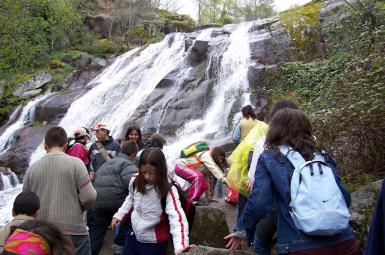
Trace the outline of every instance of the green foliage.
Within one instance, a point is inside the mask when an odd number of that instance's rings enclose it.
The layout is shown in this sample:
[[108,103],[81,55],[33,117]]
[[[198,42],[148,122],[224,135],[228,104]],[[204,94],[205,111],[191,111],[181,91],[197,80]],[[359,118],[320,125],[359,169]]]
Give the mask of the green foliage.
[[293,41],[296,47],[296,52],[294,52],[296,58],[302,60],[306,60],[309,55],[313,55],[318,52],[318,35],[319,15],[320,9],[324,6],[323,2],[317,2],[285,11],[280,14],[280,22],[287,32]]
[[83,51],[96,56],[104,57],[110,54],[114,54],[117,53],[119,48],[118,47],[115,43],[107,39],[98,39],[100,40],[96,40],[91,46],[86,46],[79,48]]
[[71,1],[67,0],[37,0],[25,1],[19,0],[13,1],[9,0],[5,0],[0,2],[0,7],[3,11],[0,17],[0,22],[2,25],[0,29],[0,45],[2,45],[0,52],[0,71],[3,75],[17,71],[27,71],[36,66],[43,64],[47,59],[51,49],[59,49],[69,44],[70,40],[76,33],[81,22],[81,18],[76,9],[73,8]]
[[23,75],[19,76],[13,76],[3,80],[0,84],[1,91],[0,96],[0,126],[2,126],[7,121],[9,113],[18,105],[21,103],[23,103],[23,99],[12,94],[13,90],[12,91],[12,86],[17,83],[25,80],[30,77],[27,75]]

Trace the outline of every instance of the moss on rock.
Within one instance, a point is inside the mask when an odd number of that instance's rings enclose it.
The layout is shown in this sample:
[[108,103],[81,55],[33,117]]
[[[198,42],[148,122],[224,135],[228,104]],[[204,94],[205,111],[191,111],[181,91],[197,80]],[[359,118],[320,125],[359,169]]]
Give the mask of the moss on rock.
[[296,47],[294,54],[296,54],[297,59],[303,60],[307,60],[307,55],[312,55],[313,60],[315,55],[318,51],[318,33],[320,20],[319,15],[321,9],[325,4],[321,1],[316,1],[304,6],[301,6],[281,13],[279,17],[280,17],[280,23],[285,29],[293,41]]

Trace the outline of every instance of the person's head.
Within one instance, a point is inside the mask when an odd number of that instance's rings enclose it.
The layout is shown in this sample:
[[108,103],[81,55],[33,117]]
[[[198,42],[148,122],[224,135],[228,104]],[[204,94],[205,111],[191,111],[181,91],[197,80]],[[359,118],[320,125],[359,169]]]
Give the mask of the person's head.
[[266,145],[269,149],[273,148],[277,148],[281,145],[287,145],[300,152],[303,157],[307,160],[312,159],[314,152],[321,151],[320,147],[317,143],[313,135],[311,123],[304,113],[299,110],[293,109],[285,108],[276,112],[273,117],[271,121],[266,139]]
[[166,142],[164,138],[158,133],[154,133],[151,137],[149,142],[143,147],[147,148],[154,147],[158,148],[163,149],[163,147]]
[[133,141],[137,143],[140,149],[143,147],[142,136],[142,134],[140,128],[136,126],[129,126],[125,134],[125,140],[128,141]]
[[86,129],[82,127],[81,127],[77,129],[76,129],[74,133],[74,135],[75,141],[81,143],[85,145],[89,139],[89,134],[88,134]]
[[66,132],[62,127],[56,126],[55,127],[51,127],[46,133],[45,138],[45,145],[44,145],[46,150],[49,151],[54,148],[56,148],[64,152],[66,150],[67,142],[67,136]]
[[286,108],[294,109],[298,109],[298,107],[294,102],[287,99],[284,99],[280,100],[276,103],[274,105],[270,112],[269,119],[269,121],[271,121],[275,113],[280,110]]
[[13,216],[20,215],[25,215],[36,218],[38,214],[38,212],[40,208],[40,200],[39,198],[34,192],[30,191],[23,191],[16,197],[13,206],[12,212]]
[[91,130],[95,131],[95,134],[98,141],[103,141],[108,140],[110,131],[108,127],[105,123],[100,122]]
[[[75,255],[75,251],[71,240],[61,232],[57,226],[49,222],[40,220],[31,220],[23,223],[17,227],[13,228],[11,233],[4,246],[4,254],[36,254],[30,252],[33,251],[37,254],[46,255]],[[14,245],[16,241],[18,245]]]
[[146,192],[145,184],[153,184],[158,193],[160,198],[166,196],[170,188],[168,177],[167,166],[165,157],[162,151],[158,148],[148,148],[143,151],[140,157],[139,162],[139,173],[136,179],[134,184],[138,189],[139,193],[145,194]]
[[225,150],[221,147],[215,147],[211,149],[211,156],[213,160],[217,165],[217,166],[223,170],[225,170],[226,154]]
[[257,117],[251,105],[247,105],[243,107],[241,111],[244,118],[245,117],[247,119],[251,118],[255,120]]
[[136,155],[138,151],[138,147],[136,143],[137,142],[131,141],[126,141],[122,143],[121,152],[129,156],[130,160],[134,160]]

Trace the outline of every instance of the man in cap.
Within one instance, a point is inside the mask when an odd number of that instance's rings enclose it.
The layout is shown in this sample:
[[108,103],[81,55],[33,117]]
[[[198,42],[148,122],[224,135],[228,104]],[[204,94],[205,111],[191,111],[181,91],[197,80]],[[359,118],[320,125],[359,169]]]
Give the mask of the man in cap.
[[120,145],[109,135],[110,131],[108,127],[105,123],[100,122],[91,130],[95,131],[97,141],[91,145],[89,152],[89,156],[91,161],[91,166],[90,164],[91,171],[97,172],[97,171],[103,163],[115,157],[121,150]]

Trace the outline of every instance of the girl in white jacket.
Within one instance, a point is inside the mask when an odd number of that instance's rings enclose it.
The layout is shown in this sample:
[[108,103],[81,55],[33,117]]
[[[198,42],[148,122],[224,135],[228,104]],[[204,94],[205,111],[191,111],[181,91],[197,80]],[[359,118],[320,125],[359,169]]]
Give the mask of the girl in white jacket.
[[[150,148],[143,151],[139,161],[139,174],[131,179],[129,186],[129,194],[122,205],[114,216],[111,225],[113,230],[125,217],[130,217],[132,226],[129,230],[125,240],[124,250],[123,255],[162,255],[167,253],[167,244],[170,232],[172,234],[175,253],[176,254],[186,251],[190,248],[188,234],[189,232],[187,220],[179,199],[177,189],[169,183],[167,175],[167,168],[165,156],[161,150],[157,148]],[[166,206],[164,212],[162,208],[161,199],[166,197]]]

